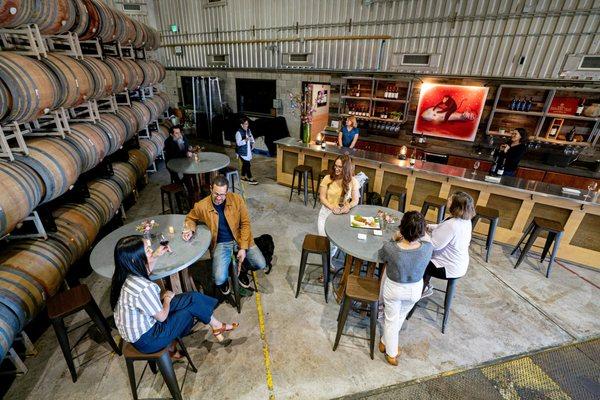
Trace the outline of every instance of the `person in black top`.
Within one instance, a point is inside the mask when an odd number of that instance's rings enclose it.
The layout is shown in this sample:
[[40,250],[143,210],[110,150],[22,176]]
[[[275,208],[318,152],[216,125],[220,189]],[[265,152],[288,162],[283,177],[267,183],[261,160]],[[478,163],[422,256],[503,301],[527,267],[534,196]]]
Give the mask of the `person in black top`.
[[518,168],[518,165],[525,153],[527,148],[526,144],[527,138],[527,131],[523,128],[516,128],[511,135],[511,140],[509,144],[503,144],[500,148],[500,163],[504,162],[504,176],[515,176]]
[[[164,147],[165,159],[165,163],[172,159],[179,158],[191,157],[192,155],[191,151],[192,149],[187,139],[183,134],[180,126],[176,125],[169,128],[170,135],[165,141]],[[169,170],[171,177],[171,183],[182,181],[176,172]]]

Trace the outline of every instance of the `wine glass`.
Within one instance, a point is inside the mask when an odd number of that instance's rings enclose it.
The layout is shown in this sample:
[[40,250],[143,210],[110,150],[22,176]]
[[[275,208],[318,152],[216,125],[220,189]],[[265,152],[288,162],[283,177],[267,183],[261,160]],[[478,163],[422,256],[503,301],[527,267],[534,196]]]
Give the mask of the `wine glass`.
[[588,192],[586,196],[584,196],[586,199],[591,197],[591,192],[596,190],[597,186],[598,186],[596,181],[591,181],[588,186]]
[[477,172],[478,168],[479,170],[480,165],[480,161],[478,160],[477,160],[474,162],[472,175],[474,176]]
[[159,242],[161,246],[167,247],[169,253],[171,253],[172,252],[169,246],[169,238],[162,233],[159,236]]

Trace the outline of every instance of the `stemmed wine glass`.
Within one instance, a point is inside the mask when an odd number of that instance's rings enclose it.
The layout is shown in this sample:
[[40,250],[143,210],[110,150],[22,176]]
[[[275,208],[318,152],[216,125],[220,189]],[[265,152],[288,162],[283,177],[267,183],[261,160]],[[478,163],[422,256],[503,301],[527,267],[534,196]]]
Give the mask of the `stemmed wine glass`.
[[162,233],[161,233],[159,237],[159,242],[161,246],[167,247],[169,254],[173,253],[169,246],[169,238]]
[[476,175],[478,168],[479,170],[480,165],[480,161],[478,160],[477,160],[474,162],[472,175]]
[[598,186],[596,181],[591,181],[587,188],[588,188],[588,193],[583,197],[587,199],[591,197],[591,192],[595,191],[597,187]]

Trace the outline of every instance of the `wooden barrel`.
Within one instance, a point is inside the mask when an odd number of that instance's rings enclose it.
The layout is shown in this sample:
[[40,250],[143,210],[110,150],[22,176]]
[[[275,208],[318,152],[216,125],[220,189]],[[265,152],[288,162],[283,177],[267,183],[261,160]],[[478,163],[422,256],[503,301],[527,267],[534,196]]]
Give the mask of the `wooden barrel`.
[[12,100],[12,107],[6,114],[3,121],[11,121],[28,122],[48,112],[59,99],[59,84],[57,79],[40,61],[3,50],[0,54],[0,78],[10,93]]
[[154,65],[157,71],[158,71],[157,82],[161,82],[165,79],[166,75],[166,70],[164,66],[159,62],[155,60],[148,60],[149,63]]
[[61,86],[60,107],[70,108],[81,104],[89,99],[94,89],[94,83],[93,78],[89,70],[76,60],[68,56],[58,54],[48,53],[47,57],[41,60],[45,63],[56,76]]
[[58,209],[53,213],[57,227],[57,232],[50,235],[55,239],[59,241],[68,248],[72,257],[71,263],[75,262],[90,248],[96,237],[103,221],[99,218],[100,213],[88,204],[72,204],[66,207],[62,207]]
[[97,35],[104,43],[108,43],[114,41],[116,28],[115,23],[115,18],[113,12],[109,6],[99,0],[92,0],[93,3],[97,10],[99,14],[100,27]]
[[91,0],[75,0],[83,3],[86,9],[88,16],[88,23],[85,30],[79,34],[79,40],[81,41],[93,39],[98,35],[100,28],[100,16],[98,10]]
[[158,69],[155,65],[144,60],[135,60],[141,68],[144,74],[144,78],[142,86],[152,86],[156,84],[158,79],[159,74]]
[[144,101],[144,105],[147,107],[150,112],[150,121],[154,121],[158,118],[161,106],[160,101],[153,97]]
[[155,133],[158,134],[160,136],[163,142],[168,138],[169,134],[169,129],[164,125],[159,125],[159,128],[157,132]]
[[90,23],[90,17],[84,1],[85,0],[70,0],[73,2],[75,9],[75,19],[74,24],[71,30],[74,33],[80,38],[87,30]]
[[0,304],[8,308],[17,317],[19,330],[23,328],[28,322],[32,320],[43,307],[45,299],[45,295],[44,288],[38,282],[22,271],[4,266],[0,266]]
[[140,149],[144,154],[146,157],[148,164],[149,165],[153,163],[156,158],[158,154],[158,150],[155,142],[152,141],[148,139],[140,139],[139,141]]
[[33,9],[33,4],[34,0],[2,0],[0,3],[0,28],[6,28],[17,27],[24,24],[30,20]]
[[136,114],[131,107],[127,106],[120,106],[116,114],[123,121],[127,128],[126,127],[127,134],[125,140],[126,141],[132,138],[138,131],[138,122]]
[[114,181],[110,179],[97,179],[89,183],[88,187],[90,192],[89,204],[99,206],[102,216],[102,226],[109,222],[118,211],[121,204],[124,198],[123,192],[119,185]]
[[29,149],[29,156],[16,155],[15,159],[27,165],[37,172],[44,182],[45,188],[45,194],[40,203],[44,203],[53,199],[66,192],[75,182],[81,172],[82,160],[76,149],[68,141],[57,138],[36,138],[27,141],[27,145]]
[[150,140],[154,143],[157,150],[157,156],[161,154],[164,148],[164,144],[165,138],[158,132],[153,132],[151,137]]
[[2,190],[0,190],[0,237],[12,231],[16,225],[31,213],[34,208],[38,205],[44,195],[44,183],[37,173],[27,166],[21,163],[0,161],[0,182],[2,182]]
[[91,94],[90,99],[99,99],[107,97],[113,93],[113,88],[115,85],[114,79],[115,80],[113,71],[104,61],[91,57],[85,57],[81,60],[78,61],[89,70],[93,78],[94,84],[94,89]]
[[[88,168],[82,166],[83,173],[84,172],[101,162],[110,150],[111,143],[108,137],[100,127],[94,124],[82,123],[71,124],[72,135],[80,136],[86,139],[89,144],[89,148],[85,150],[90,152],[87,156],[91,161],[87,164]],[[95,153],[94,157],[91,152]],[[84,160],[84,166],[86,163]],[[93,165],[89,167],[92,163]]]
[[160,46],[160,36],[159,32],[154,29],[149,27],[146,24],[147,36],[147,40],[145,45],[144,46],[145,49],[150,51],[158,49]]
[[124,122],[120,118],[113,114],[101,114],[101,120],[95,124],[100,127],[104,131],[105,135],[109,138],[110,146],[108,154],[112,154],[121,147],[125,141],[127,134],[127,128]]
[[138,130],[145,129],[151,120],[151,112],[149,108],[143,103],[138,101],[131,101],[131,107],[136,115],[138,122]]
[[121,45],[127,46],[132,45],[136,38],[136,27],[134,24],[133,19],[128,16],[122,13],[124,22],[125,24],[126,35],[124,37],[122,41],[120,41]]
[[10,108],[12,108],[11,104],[12,102],[12,98],[8,89],[4,83],[0,80],[0,121],[7,114]]
[[57,293],[70,266],[71,254],[69,250],[61,243],[51,239],[46,240],[23,240],[12,242],[0,255],[0,267],[3,267],[20,270],[30,276],[42,286],[46,294],[51,296]]
[[148,167],[148,158],[145,153],[138,149],[132,149],[134,150],[129,150],[129,154],[128,163],[132,165],[136,171],[138,178],[139,178],[146,174],[146,171]]
[[110,179],[116,182],[119,186],[123,194],[123,198],[125,198],[131,194],[136,185],[137,177],[137,173],[135,169],[131,164],[123,162],[114,162],[113,165],[113,169],[114,175]]
[[167,132],[173,125],[174,127],[173,121],[172,123],[171,119],[166,119],[161,122],[160,126],[166,128]]
[[8,308],[0,303],[0,361],[2,361],[11,348],[16,335],[21,331],[18,329],[19,323],[17,316]]
[[146,32],[142,23],[136,20],[132,20],[134,24],[136,31],[136,36],[132,44],[132,45],[135,49],[139,49],[143,48],[144,45],[146,40]]
[[40,33],[50,35],[61,34],[70,30],[74,26],[76,13],[75,6],[72,0],[34,0],[33,11],[29,23],[34,23],[38,25]]
[[113,74],[114,80],[114,84],[112,90],[113,93],[120,93],[124,91],[128,86],[129,72],[126,65],[120,60],[116,58],[110,57],[106,57],[104,61],[110,68]]
[[133,60],[128,59],[121,60],[126,64],[130,74],[129,90],[137,90],[142,84],[144,79],[144,75],[143,71],[139,65]]

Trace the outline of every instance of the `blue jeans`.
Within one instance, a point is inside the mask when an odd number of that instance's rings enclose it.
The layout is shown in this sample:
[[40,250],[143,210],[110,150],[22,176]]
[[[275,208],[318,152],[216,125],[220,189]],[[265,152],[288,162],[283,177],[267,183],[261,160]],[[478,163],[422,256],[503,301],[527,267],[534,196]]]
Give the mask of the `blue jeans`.
[[[234,241],[217,243],[212,255],[212,268],[213,278],[216,285],[219,286],[225,283],[229,276],[229,266],[232,260],[232,256],[236,258],[239,248],[238,244]],[[259,248],[255,245],[246,250],[246,259],[250,265],[251,269],[256,270],[264,269],[266,266],[266,262],[264,257]]]
[[217,299],[210,297],[198,292],[186,292],[175,296],[170,303],[170,307],[169,314],[166,320],[162,322],[157,322],[133,344],[136,349],[143,353],[151,353],[159,351],[169,346],[174,339],[186,336],[190,331],[194,324],[194,317],[198,319],[205,324],[209,323],[215,307],[217,303]]

